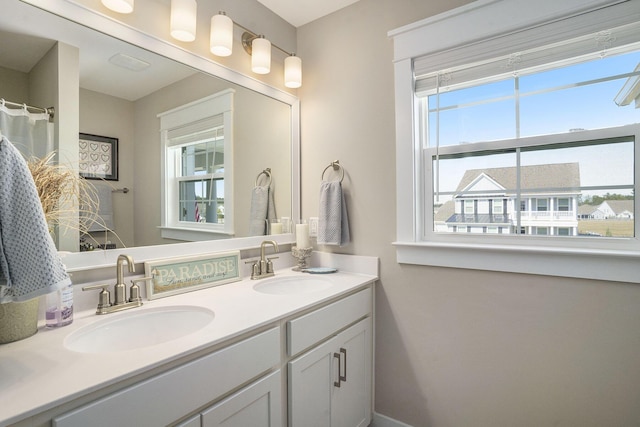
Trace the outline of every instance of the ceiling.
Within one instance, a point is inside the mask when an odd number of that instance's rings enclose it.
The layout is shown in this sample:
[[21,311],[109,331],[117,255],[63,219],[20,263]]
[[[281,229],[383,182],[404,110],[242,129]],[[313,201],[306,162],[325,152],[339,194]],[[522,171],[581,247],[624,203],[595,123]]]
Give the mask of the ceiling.
[[332,13],[358,1],[359,0],[258,0],[258,1],[291,24],[297,28],[312,21]]

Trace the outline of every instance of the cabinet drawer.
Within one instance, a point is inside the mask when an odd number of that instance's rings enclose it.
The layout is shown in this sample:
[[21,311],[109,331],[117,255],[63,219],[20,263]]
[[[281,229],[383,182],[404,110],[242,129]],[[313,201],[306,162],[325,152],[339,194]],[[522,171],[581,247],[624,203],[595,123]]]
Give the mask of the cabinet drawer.
[[370,314],[372,309],[372,291],[370,287],[355,294],[308,314],[287,322],[287,347],[288,355],[292,356],[333,334],[343,328]]
[[281,397],[282,391],[281,372],[278,370],[259,380],[206,410],[202,412],[202,427],[282,427],[282,404]]
[[143,425],[154,426],[166,425],[203,406],[280,363],[280,331],[278,327],[267,331],[146,380],[58,417],[53,420],[53,427],[67,427]]

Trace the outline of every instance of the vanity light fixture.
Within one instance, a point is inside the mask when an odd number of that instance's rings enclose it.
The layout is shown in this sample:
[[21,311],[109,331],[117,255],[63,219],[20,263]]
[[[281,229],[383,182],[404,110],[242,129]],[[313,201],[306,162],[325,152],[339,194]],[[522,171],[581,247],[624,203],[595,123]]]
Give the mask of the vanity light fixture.
[[134,0],[102,0],[102,4],[109,9],[118,13],[128,14],[134,11]]
[[271,42],[261,35],[252,40],[251,45],[252,45],[251,62],[252,71],[257,74],[267,74],[270,72],[271,56]]
[[[302,63],[300,58],[272,43],[263,36],[252,31],[233,21],[222,11],[211,18],[210,39],[210,50],[212,54],[223,57],[232,55],[233,45],[233,29],[234,24],[244,30],[241,39],[244,49],[251,57],[251,65],[252,71],[258,74],[268,74],[270,71],[272,47],[282,52],[287,56],[284,62],[284,86],[291,88],[301,88],[302,74]],[[171,0],[170,33],[173,38],[186,42],[194,41],[196,37],[197,15],[197,0]],[[132,13],[134,6],[134,0],[101,0],[104,6],[119,13]]]
[[241,37],[241,42],[244,49],[251,57],[252,71],[258,74],[266,74],[270,73],[271,55],[272,47],[284,53],[287,57],[284,62],[284,83],[286,87],[293,88],[297,88],[301,87],[302,81],[302,62],[300,58],[272,43],[263,36],[256,33],[230,19],[223,11],[211,18],[210,41],[210,51],[217,56],[231,56],[233,40],[233,24],[239,27],[244,31]]
[[286,87],[293,88],[299,88],[302,84],[302,80],[301,59],[293,54],[292,54],[286,58],[284,64],[284,83]]
[[210,42],[210,51],[215,55],[223,57],[229,56],[232,54],[233,40],[233,21],[222,11],[215,15],[211,19]]
[[196,34],[197,10],[197,5],[196,0],[171,0],[170,30],[172,38],[185,42],[190,42],[195,40]]

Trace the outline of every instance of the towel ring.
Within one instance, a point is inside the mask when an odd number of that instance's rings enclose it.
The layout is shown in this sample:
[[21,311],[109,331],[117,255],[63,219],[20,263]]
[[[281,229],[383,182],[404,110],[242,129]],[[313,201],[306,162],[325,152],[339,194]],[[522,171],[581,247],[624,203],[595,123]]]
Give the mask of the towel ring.
[[266,186],[269,187],[271,184],[272,177],[271,176],[271,170],[270,168],[266,168],[266,169],[259,173],[256,178],[255,184],[256,188],[258,185],[258,181],[261,175],[266,175],[268,179],[268,182]]
[[333,168],[334,171],[340,170],[341,174],[339,182],[340,180],[341,184],[344,178],[344,168],[339,164],[339,160],[336,160],[332,162],[323,170],[321,180],[324,180],[324,175],[326,171],[330,168]]

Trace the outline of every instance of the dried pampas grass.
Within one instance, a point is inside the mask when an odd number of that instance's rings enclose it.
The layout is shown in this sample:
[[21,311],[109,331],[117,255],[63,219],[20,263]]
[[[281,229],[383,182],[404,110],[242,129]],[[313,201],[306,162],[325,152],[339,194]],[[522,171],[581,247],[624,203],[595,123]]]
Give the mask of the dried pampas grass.
[[91,225],[101,219],[97,216],[99,201],[95,187],[82,178],[74,171],[62,165],[51,163],[55,153],[51,153],[43,158],[30,158],[27,163],[33,177],[49,228],[52,235],[57,225],[59,230],[76,229],[82,234],[87,233]]

